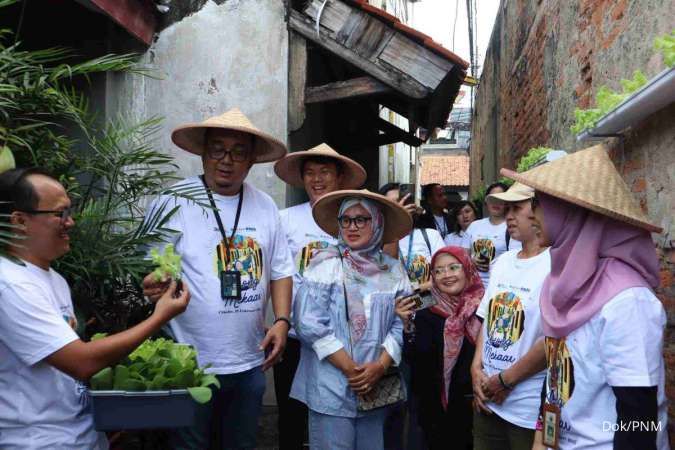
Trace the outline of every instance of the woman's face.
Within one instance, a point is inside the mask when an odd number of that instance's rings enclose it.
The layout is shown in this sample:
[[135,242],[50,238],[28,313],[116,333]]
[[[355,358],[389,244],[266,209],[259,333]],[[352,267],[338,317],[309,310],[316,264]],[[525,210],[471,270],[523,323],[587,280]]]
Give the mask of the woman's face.
[[[499,200],[493,199],[487,199],[487,208],[489,216],[494,218],[505,217],[505,206],[504,202]],[[505,192],[500,186],[496,186],[489,192],[486,195],[501,193]]]
[[436,258],[434,267],[432,269],[433,281],[435,285],[441,292],[450,296],[457,296],[466,288],[467,279],[463,267],[459,260],[453,256],[448,254],[441,254]]
[[373,235],[372,218],[369,212],[361,205],[354,205],[344,211],[343,215],[338,219],[340,228],[341,235],[344,241],[351,249],[356,250],[366,247]]
[[466,230],[471,223],[476,220],[476,216],[474,210],[469,205],[465,205],[465,206],[461,208],[457,214],[456,218],[459,224],[462,231],[466,231]]
[[533,229],[541,247],[546,247],[551,246],[551,240],[545,228],[544,215],[545,214],[535,195],[535,197],[532,202],[532,208],[534,215],[534,219],[532,222],[532,229]]

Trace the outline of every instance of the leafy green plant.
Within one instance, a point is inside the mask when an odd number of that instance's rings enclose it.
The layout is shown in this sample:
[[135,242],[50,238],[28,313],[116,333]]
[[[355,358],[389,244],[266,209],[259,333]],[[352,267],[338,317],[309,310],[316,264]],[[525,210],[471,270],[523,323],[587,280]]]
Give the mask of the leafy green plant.
[[[89,106],[87,94],[77,87],[96,77],[112,71],[151,75],[137,66],[134,55],[107,55],[81,62],[70,50],[59,48],[24,51],[20,42],[15,42],[12,31],[3,28],[0,32],[0,149],[10,148],[19,167],[40,166],[56,176],[67,190],[73,202],[75,226],[70,233],[71,251],[55,262],[53,267],[68,280],[80,324],[90,323],[90,328],[77,330],[87,335],[94,331],[118,332],[147,317],[153,305],[144,300],[139,281],[155,268],[145,252],[148,247],[167,238],[173,231],[166,227],[166,221],[178,210],[169,199],[146,216],[145,206],[147,199],[161,195],[185,198],[209,207],[200,189],[181,186],[166,188],[178,180],[173,159],[154,148],[154,141],[161,128],[160,117],[134,122],[123,117],[100,120]],[[6,252],[8,245],[17,244],[18,236],[4,218],[0,216],[0,253]],[[0,8],[15,2],[11,0],[0,0]]]
[[621,80],[622,92],[615,92],[605,86],[600,87],[595,98],[596,107],[588,109],[575,109],[574,114],[575,118],[575,122],[570,129],[575,134],[579,134],[588,129],[592,129],[603,116],[614,109],[636,91],[647,83],[647,77],[639,70],[635,70],[632,79],[627,80]]
[[675,67],[675,28],[669,35],[665,35],[661,36],[655,38],[654,45],[655,50],[660,51],[663,56],[663,60],[665,65],[670,68]]
[[5,147],[0,148],[0,173],[16,168],[15,158],[14,160],[13,154],[9,148],[9,147],[5,146]]
[[160,281],[171,278],[177,281],[181,279],[181,256],[175,253],[173,244],[169,244],[165,246],[163,254],[154,248],[151,251],[152,262],[158,266],[153,272],[156,281]]
[[520,158],[516,170],[519,173],[525,172],[531,168],[541,160],[548,153],[553,149],[546,147],[534,147],[529,150],[524,156]]
[[[104,368],[90,379],[91,390],[112,390],[135,391],[179,389],[186,389],[195,401],[199,403],[206,403],[211,400],[212,392],[209,386],[221,387],[215,375],[205,373],[205,368],[199,368],[197,362],[197,354],[193,347],[183,344],[178,344],[170,340],[161,338],[154,340],[146,340],[122,362],[113,367]],[[92,340],[104,337],[105,333],[92,336]]]

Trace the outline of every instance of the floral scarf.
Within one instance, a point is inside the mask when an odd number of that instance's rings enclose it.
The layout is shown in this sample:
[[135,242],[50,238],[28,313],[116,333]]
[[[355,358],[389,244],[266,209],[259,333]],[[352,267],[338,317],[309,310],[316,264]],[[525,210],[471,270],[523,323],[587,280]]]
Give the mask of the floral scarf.
[[431,293],[438,303],[430,308],[430,312],[445,318],[444,330],[443,371],[443,379],[441,397],[443,408],[447,409],[448,393],[452,372],[461,350],[464,338],[467,337],[472,343],[476,343],[481,324],[475,314],[484,294],[485,290],[476,268],[464,248],[452,246],[447,246],[438,250],[434,255],[431,262],[432,272],[435,267],[438,256],[446,253],[456,258],[462,265],[466,279],[466,284],[463,290],[458,296],[452,297],[441,292],[437,287],[434,279]]

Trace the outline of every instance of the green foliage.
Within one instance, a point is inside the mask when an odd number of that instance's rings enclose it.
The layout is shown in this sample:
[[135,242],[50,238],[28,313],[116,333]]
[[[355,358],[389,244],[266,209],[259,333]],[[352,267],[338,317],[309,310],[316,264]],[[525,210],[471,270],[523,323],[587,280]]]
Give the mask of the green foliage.
[[[485,198],[487,194],[487,188],[490,186],[487,184],[482,186],[471,198],[471,201],[476,204],[479,209],[480,210],[485,202]],[[504,177],[502,177],[496,181],[504,184],[509,188],[514,182],[514,180]]]
[[531,168],[539,162],[546,154],[552,150],[551,148],[547,147],[534,147],[529,150],[524,156],[520,158],[516,170],[519,173],[525,172]]
[[663,56],[663,60],[665,65],[670,68],[675,67],[675,28],[669,35],[665,35],[661,36],[655,38],[654,45],[655,50],[660,51]]
[[[148,75],[147,71],[136,66],[134,55],[108,55],[86,61],[79,60],[68,49],[56,48],[26,51],[14,39],[12,31],[0,29],[0,149],[7,147],[13,152],[18,167],[40,166],[56,176],[65,187],[73,202],[76,226],[70,233],[71,251],[55,262],[54,266],[69,282],[80,324],[94,317],[96,330],[120,331],[147,317],[152,305],[144,300],[139,281],[155,268],[145,253],[148,247],[167,238],[174,231],[166,228],[166,222],[177,211],[170,198],[179,196],[209,207],[198,190],[179,186],[171,190],[165,187],[177,181],[173,159],[156,150],[153,145],[162,119],[152,118],[138,122],[122,118],[101,120],[89,109],[87,93],[75,87],[107,72],[127,72]],[[5,252],[8,245],[17,243],[17,231],[0,219],[0,253]],[[145,206],[147,199],[165,194],[167,199],[146,216]],[[14,2],[0,0],[0,8]]]
[[[211,398],[212,393],[209,386],[213,385],[221,387],[215,375],[206,374],[203,368],[199,368],[197,364],[197,353],[191,346],[176,343],[166,339],[161,338],[154,340],[146,340],[122,362],[114,367],[106,367],[93,376],[90,381],[92,390],[114,390],[135,391],[181,389],[186,389],[197,403],[207,403]],[[97,334],[96,339],[104,336]]]
[[584,110],[578,108],[574,110],[575,122],[570,129],[575,134],[579,134],[588,129],[592,129],[602,117],[614,109],[631,95],[647,83],[647,78],[640,70],[636,70],[631,80],[621,79],[622,92],[615,92],[605,86],[600,87],[596,95],[596,107]]
[[164,247],[164,251],[161,255],[155,247],[151,251],[152,262],[158,266],[153,273],[156,281],[161,281],[170,278],[176,280],[180,280],[181,276],[181,256],[175,253],[173,244],[169,244]]
[[0,147],[0,173],[4,172],[8,170],[14,169],[16,166],[15,160],[11,151],[8,146],[3,146],[5,147]]

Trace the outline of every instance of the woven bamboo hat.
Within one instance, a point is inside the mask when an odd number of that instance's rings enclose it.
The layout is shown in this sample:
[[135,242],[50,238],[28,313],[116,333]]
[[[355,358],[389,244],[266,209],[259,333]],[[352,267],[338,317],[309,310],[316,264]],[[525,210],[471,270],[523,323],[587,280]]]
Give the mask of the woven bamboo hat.
[[328,145],[323,143],[306,151],[295,152],[288,154],[274,164],[274,169],[277,176],[287,183],[297,187],[303,187],[304,185],[301,172],[303,161],[311,157],[323,157],[332,158],[342,166],[342,183],[339,189],[356,189],[362,186],[367,177],[365,169],[357,162],[340,154]]
[[200,156],[204,153],[205,133],[207,129],[218,129],[238,131],[252,135],[254,140],[255,163],[274,161],[284,156],[287,152],[286,146],[280,141],[255,127],[249,119],[238,109],[234,108],[218,116],[212,117],[200,123],[191,123],[179,126],[172,133],[172,141],[179,147],[189,152]]
[[533,198],[535,194],[535,190],[530,187],[516,181],[507,191],[501,193],[491,194],[487,196],[487,200],[493,199],[511,203],[524,201]]
[[631,194],[630,190],[614,166],[604,145],[598,145],[577,152],[522,173],[518,173],[508,169],[501,169],[501,174],[542,192],[607,216],[653,232],[662,232],[661,228],[651,223]]
[[313,216],[317,224],[325,231],[332,236],[337,237],[339,233],[339,228],[337,219],[340,206],[344,199],[350,197],[362,197],[370,199],[378,203],[384,216],[383,243],[397,242],[400,239],[409,234],[412,228],[412,218],[403,207],[385,197],[385,196],[372,192],[366,189],[360,190],[342,190],[329,193],[321,197],[314,205],[312,209]]

